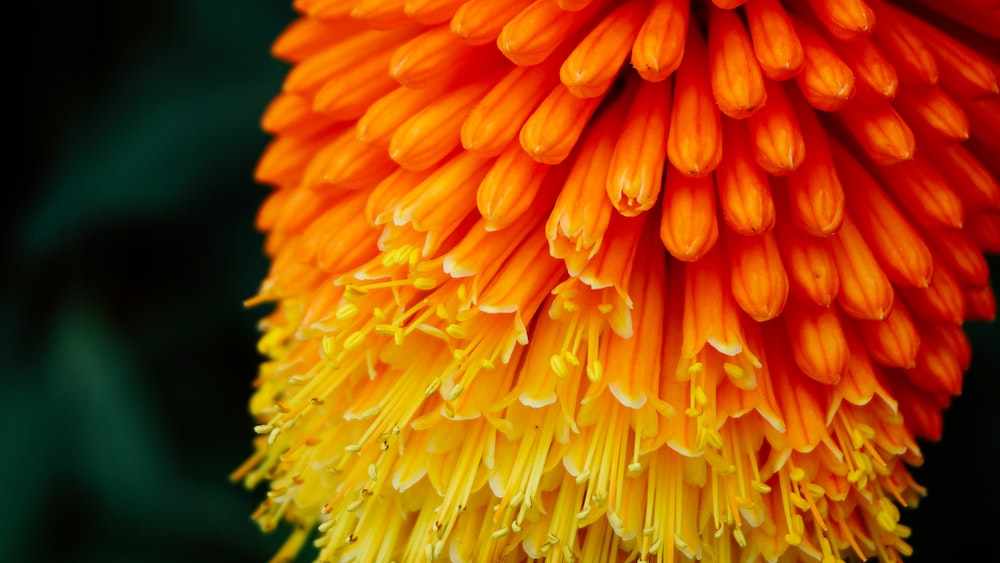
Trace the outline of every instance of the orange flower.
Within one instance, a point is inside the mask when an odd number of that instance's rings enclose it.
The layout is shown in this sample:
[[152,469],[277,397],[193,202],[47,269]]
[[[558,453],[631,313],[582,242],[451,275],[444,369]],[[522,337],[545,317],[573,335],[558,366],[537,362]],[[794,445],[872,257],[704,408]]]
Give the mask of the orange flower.
[[257,179],[277,187],[259,213],[273,267],[253,303],[275,302],[258,348],[266,355],[250,406],[259,421],[256,453],[233,476],[252,486],[268,480],[269,495],[254,516],[266,531],[285,519],[298,525],[276,560],[290,559],[312,537],[323,561],[678,561],[837,560],[853,556],[893,561],[911,552],[898,507],[914,505],[923,492],[906,467],[923,462],[917,438],[939,439],[942,410],[959,391],[970,353],[961,322],[993,318],[995,305],[983,252],[1000,252],[1000,96],[1000,1],[982,0],[896,4],[881,0],[630,0],[296,0],[301,17],[276,41],[274,53],[295,65],[262,123],[276,137],[259,163]]

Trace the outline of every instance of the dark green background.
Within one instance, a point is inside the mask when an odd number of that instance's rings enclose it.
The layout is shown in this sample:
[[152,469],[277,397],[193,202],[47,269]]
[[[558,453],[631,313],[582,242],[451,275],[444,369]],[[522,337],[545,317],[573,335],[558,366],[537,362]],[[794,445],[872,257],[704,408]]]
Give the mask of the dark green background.
[[[282,538],[260,534],[248,516],[261,496],[229,483],[226,475],[250,453],[251,425],[245,406],[256,369],[255,324],[263,310],[244,311],[240,300],[252,295],[267,266],[253,222],[256,207],[268,191],[251,180],[254,164],[267,139],[257,128],[259,114],[279,86],[286,67],[269,57],[269,43],[293,16],[286,0],[54,0],[42,3],[19,2],[6,5],[6,92],[14,98],[6,110],[5,167],[0,244],[0,561],[137,562],[266,561]],[[995,325],[977,325],[970,330],[977,355],[963,395],[948,413],[943,444],[925,446],[928,463],[917,476],[932,491],[918,512],[903,515],[915,531],[916,561],[970,560],[978,546],[990,546],[996,537],[995,511],[1000,497],[997,407],[1000,333]]]

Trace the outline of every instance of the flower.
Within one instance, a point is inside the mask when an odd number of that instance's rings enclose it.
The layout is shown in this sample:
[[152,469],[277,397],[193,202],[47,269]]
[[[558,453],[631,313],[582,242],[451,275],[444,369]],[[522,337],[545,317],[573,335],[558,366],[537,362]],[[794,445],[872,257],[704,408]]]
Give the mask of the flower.
[[917,438],[940,438],[943,410],[958,392],[971,353],[961,325],[967,319],[992,319],[996,308],[983,251],[1000,252],[1000,163],[999,11],[992,0],[892,3],[882,0],[628,0],[296,0],[301,17],[276,41],[274,54],[295,64],[262,123],[276,137],[258,164],[257,179],[276,187],[257,217],[273,267],[252,303],[275,302],[258,347],[266,355],[249,408],[259,421],[255,454],[233,475],[251,486],[269,480],[270,491],[254,517],[266,531],[285,519],[298,525],[275,559],[288,560],[313,535],[322,561],[616,561],[835,561],[853,556],[893,561],[911,552],[898,507],[914,505],[923,492],[906,468],[923,462]]

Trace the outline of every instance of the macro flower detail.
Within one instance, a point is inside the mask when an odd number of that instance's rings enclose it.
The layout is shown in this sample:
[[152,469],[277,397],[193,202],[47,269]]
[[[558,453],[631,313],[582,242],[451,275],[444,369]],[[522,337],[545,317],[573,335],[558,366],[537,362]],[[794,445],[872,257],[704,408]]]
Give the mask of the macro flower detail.
[[924,494],[907,469],[924,461],[917,440],[940,438],[943,410],[959,391],[972,354],[961,323],[993,318],[996,305],[984,252],[1000,253],[1000,59],[1000,2],[989,0],[890,2],[886,0],[295,0],[300,17],[276,41],[273,54],[293,65],[262,126],[275,136],[255,171],[258,181],[275,186],[257,217],[273,267],[250,304],[275,303],[262,323],[262,365],[249,408],[258,421],[255,453],[233,475],[250,486],[268,482],[267,497],[254,516],[265,531],[289,520],[296,527],[274,560],[288,560],[314,540],[322,561],[837,561],[851,558],[896,561],[911,552],[899,512]]

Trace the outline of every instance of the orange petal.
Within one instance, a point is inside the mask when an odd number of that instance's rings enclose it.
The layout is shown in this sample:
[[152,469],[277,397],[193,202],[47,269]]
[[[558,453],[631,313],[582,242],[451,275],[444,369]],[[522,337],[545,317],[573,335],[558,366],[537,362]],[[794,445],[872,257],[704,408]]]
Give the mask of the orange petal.
[[916,436],[935,441],[940,440],[942,432],[943,420],[941,407],[937,403],[934,396],[916,388],[904,377],[886,378],[891,388],[892,394],[898,401],[900,411],[907,426]]
[[517,143],[512,143],[496,160],[479,187],[477,193],[477,207],[486,221],[486,230],[496,230],[506,227],[516,220],[532,205],[550,167],[533,161]]
[[603,98],[577,98],[563,84],[557,84],[526,121],[521,129],[519,137],[522,148],[537,161],[548,164],[557,164],[567,157]]
[[907,309],[900,301],[896,301],[886,318],[882,320],[856,320],[856,324],[862,336],[864,343],[872,359],[882,365],[893,367],[910,368],[916,366],[916,359],[921,341],[915,324]]
[[568,177],[561,188],[546,225],[546,235],[549,241],[551,254],[566,261],[566,265],[571,275],[576,276],[601,247],[614,209],[606,194],[605,187],[591,178],[606,177],[613,153],[619,124],[616,112],[609,111],[601,114],[582,142],[579,152],[572,162]]
[[[608,346],[606,374],[609,379],[609,389],[622,404],[634,409],[643,406],[651,396],[655,399],[654,386],[661,376],[660,361],[663,338],[659,331],[638,330],[631,338],[612,337]],[[636,258],[644,267],[636,269],[629,286],[629,293],[633,299],[637,326],[663,326],[665,274],[664,254],[649,237],[641,237],[645,244],[641,244]]]
[[370,144],[388,147],[390,140],[400,126],[414,115],[441,97],[445,89],[444,84],[439,86],[420,89],[413,89],[405,87],[399,87],[372,104],[365,113],[357,120],[356,133],[358,139]]
[[806,376],[820,383],[830,385],[838,382],[846,368],[849,357],[849,352],[837,310],[833,308],[814,307],[801,304],[793,300],[786,307],[782,316],[788,335],[792,353],[796,364]]
[[818,120],[814,111],[799,99],[793,98],[807,151],[802,163],[798,169],[787,177],[788,194],[792,205],[792,216],[798,226],[805,231],[818,236],[824,236],[836,232],[840,225],[844,215],[844,193],[836,168],[832,160],[825,130]]
[[741,308],[755,320],[761,322],[777,317],[783,311],[789,290],[788,276],[783,266],[773,231],[762,234],[747,237],[738,235],[727,236],[727,245],[731,267],[731,287],[734,298]]
[[964,232],[956,230],[941,230],[928,237],[927,243],[935,250],[934,260],[947,266],[955,276],[957,281],[964,287],[981,287],[987,285],[989,281],[989,267],[980,247]]
[[786,175],[796,170],[805,158],[806,147],[794,108],[782,86],[771,83],[766,86],[768,98],[767,103],[746,120],[752,142],[756,149],[755,156],[757,163],[768,172],[775,175]]
[[873,104],[881,101],[892,100],[897,94],[899,80],[895,69],[874,42],[866,37],[856,41],[837,44],[837,51],[852,70],[856,78],[857,98],[859,102],[866,104]]
[[505,24],[497,40],[497,44],[501,52],[514,63],[523,66],[538,64],[544,60],[558,48],[562,42],[589,20],[592,9],[575,12],[568,12],[561,9],[555,0],[537,0]]
[[964,321],[965,311],[963,293],[956,279],[947,268],[939,264],[934,270],[934,274],[929,285],[923,288],[913,288],[907,287],[899,288],[899,292],[906,302],[910,311],[916,316],[926,321],[937,323],[950,323],[959,325]]
[[739,307],[734,302],[727,283],[729,279],[722,252],[719,248],[713,248],[702,259],[685,264],[685,292],[683,320],[683,338],[681,353],[683,358],[694,358],[706,343],[725,355],[734,356],[744,351],[744,341],[740,319]]
[[964,289],[964,293],[966,305],[966,314],[967,320],[974,321],[986,321],[991,322],[996,320],[997,300],[991,286],[985,285],[977,288],[968,288]]
[[665,179],[661,221],[660,236],[665,248],[675,257],[684,261],[697,261],[716,244],[718,236],[715,190],[712,175],[693,178],[684,175],[668,163]]
[[254,171],[254,177],[255,181],[265,184],[277,186],[294,186],[301,183],[304,171],[317,152],[330,143],[330,134],[315,137],[301,138],[285,136],[279,137],[268,144]]
[[398,27],[408,22],[408,18],[404,11],[404,0],[356,0],[350,13],[351,17],[363,23],[366,27],[374,29],[388,29]]
[[652,7],[635,40],[632,49],[631,64],[645,80],[656,82],[664,80],[679,67],[684,54],[686,35],[688,28],[690,2],[686,0],[653,0]]
[[329,185],[350,189],[367,188],[376,184],[395,170],[396,166],[381,147],[375,147],[357,140],[356,136],[350,130],[345,133],[343,140],[327,162],[323,171],[323,183]]
[[972,214],[968,217],[966,231],[975,242],[981,247],[984,252],[991,253],[1000,253],[1000,213],[993,211],[981,211]]
[[573,50],[560,68],[560,80],[577,97],[594,97],[603,95],[615,80],[626,58],[644,20],[648,9],[646,3],[638,0],[633,0],[620,5],[601,20]]
[[414,114],[396,130],[390,141],[389,148],[390,157],[404,167],[416,170],[428,169],[439,162],[460,144],[460,132],[462,124],[469,112],[492,84],[488,79],[471,82],[450,92]]
[[803,374],[791,360],[783,343],[788,342],[788,337],[780,324],[768,323],[764,325],[765,358],[767,371],[774,385],[775,397],[786,427],[785,433],[790,447],[797,451],[807,452],[812,450],[822,441],[828,437],[826,428],[823,387]]
[[861,145],[875,163],[884,166],[911,159],[916,151],[916,142],[913,133],[905,122],[887,101],[866,107],[859,104],[852,104],[836,113],[846,128]]
[[863,236],[891,281],[899,286],[926,287],[930,281],[934,266],[930,251],[921,237],[879,185],[846,149],[835,143],[831,147],[844,185],[850,212]]
[[352,68],[358,60],[370,57],[376,57],[394,49],[401,43],[413,35],[411,30],[397,30],[390,31],[367,30],[348,36],[317,53],[313,54],[293,68],[286,77],[283,87],[285,91],[306,94],[312,94],[329,81],[335,79]]
[[[331,38],[336,38],[342,41],[355,34],[365,30],[354,21],[342,19],[338,21],[323,21],[318,15],[307,18],[299,18],[292,23],[284,30],[271,47],[271,52],[276,58],[289,62],[301,62],[331,45]],[[351,6],[347,6],[343,13],[338,17],[343,18],[348,12]]]
[[606,187],[608,196],[615,207],[624,215],[633,216],[652,208],[659,196],[663,180],[663,169],[666,159],[667,132],[671,95],[670,82],[655,83],[642,80],[639,84],[634,98],[624,119],[607,175]]
[[1000,183],[987,167],[963,145],[955,143],[945,144],[928,143],[921,147],[935,168],[940,171],[968,211],[989,210],[1000,210]]
[[532,0],[513,0],[502,2],[494,0],[470,0],[462,4],[450,21],[450,27],[453,33],[467,43],[474,45],[481,45],[495,41],[500,34],[503,27],[520,12],[532,4]]
[[862,0],[807,0],[813,11],[826,28],[833,36],[842,41],[851,41],[860,39],[867,35],[872,33],[875,23],[875,12]]
[[795,76],[795,80],[800,90],[812,106],[823,111],[836,111],[846,106],[855,94],[855,77],[850,68],[824,38],[807,22],[793,17],[795,28],[804,50],[805,57],[802,71]]
[[949,345],[947,338],[942,338],[939,332],[939,327],[928,325],[922,325],[922,343],[917,358],[916,366],[905,372],[910,381],[917,387],[926,392],[934,394],[943,393],[951,395],[960,395],[963,374],[964,370],[954,348]]
[[[799,232],[787,221],[776,221],[776,236],[790,284],[790,290],[799,300],[822,307],[828,307],[839,292],[839,278],[829,239],[805,235]],[[780,205],[779,214],[784,205],[780,199],[775,203]]]
[[284,135],[283,139],[290,137],[310,137],[335,125],[337,120],[314,112],[308,100],[300,95],[289,93],[284,93],[277,96],[268,106],[262,119],[261,126],[264,131],[274,134],[280,133]]
[[557,82],[554,64],[548,62],[541,65],[529,67],[516,67],[495,85],[469,113],[462,126],[461,135],[463,146],[467,149],[486,156],[494,156],[502,151],[517,135],[526,120]]
[[872,35],[872,39],[895,69],[901,84],[912,87],[933,85],[938,82],[938,65],[932,50],[924,40],[922,35],[906,20],[899,16],[897,11],[880,0],[867,0],[877,10],[880,23],[876,32]]
[[805,60],[805,53],[792,21],[779,0],[751,0],[746,3],[744,8],[756,56],[766,76],[775,81],[785,80],[797,74],[803,67]]
[[969,119],[959,104],[938,87],[922,88],[903,88],[896,100],[894,106],[913,130],[916,136],[922,140],[922,148],[929,144],[924,139],[934,142],[944,142],[965,141],[969,137],[970,127]]
[[442,24],[427,30],[398,48],[393,55],[389,65],[389,72],[400,84],[413,87],[420,87],[438,79],[447,72],[451,72],[455,69],[469,67],[481,70],[494,65],[498,62],[490,47],[474,47],[463,42],[452,33],[448,25]]
[[736,232],[742,235],[760,234],[770,230],[775,222],[775,209],[767,176],[763,170],[755,164],[751,155],[751,146],[743,123],[727,118],[723,120],[724,130],[724,144],[723,157],[715,173],[718,195],[723,217],[729,227]]
[[890,11],[894,11],[918,33],[932,51],[939,64],[940,84],[943,89],[953,96],[961,98],[973,98],[1000,94],[1000,83],[988,59],[950,35],[903,10],[893,7],[886,7]]
[[952,189],[947,181],[921,153],[917,153],[913,160],[890,167],[877,167],[876,171],[882,182],[896,201],[917,225],[926,229],[935,230],[943,228],[960,228],[964,220],[964,211],[961,201]]
[[366,57],[357,62],[355,66],[338,75],[337,79],[328,81],[316,94],[312,104],[315,111],[339,120],[355,119],[361,116],[374,102],[395,89],[398,85],[397,81],[386,72],[392,53],[385,52],[377,56]]
[[427,25],[432,25],[441,23],[450,20],[454,15],[466,2],[465,0],[405,0],[404,5],[404,11],[409,18],[420,23]]
[[687,39],[685,55],[676,75],[667,150],[670,163],[683,173],[690,176],[703,176],[713,171],[721,160],[722,148],[721,118],[711,93],[711,87],[707,65],[706,47],[699,32],[687,33]]
[[977,142],[981,143],[995,151],[1000,149],[1000,136],[995,134],[1000,128],[1000,97],[996,96],[979,100],[968,100],[963,106],[969,116],[972,132]]
[[837,266],[840,289],[837,298],[838,304],[845,313],[855,318],[880,320],[885,318],[891,310],[894,298],[893,287],[866,243],[862,235],[849,216],[845,216],[842,227],[835,237],[831,237],[831,245]]
[[748,117],[765,103],[766,97],[762,72],[753,52],[753,46],[742,22],[737,14],[731,10],[725,9],[709,8],[708,48],[711,83],[714,97],[721,111],[728,116],[740,119]]

